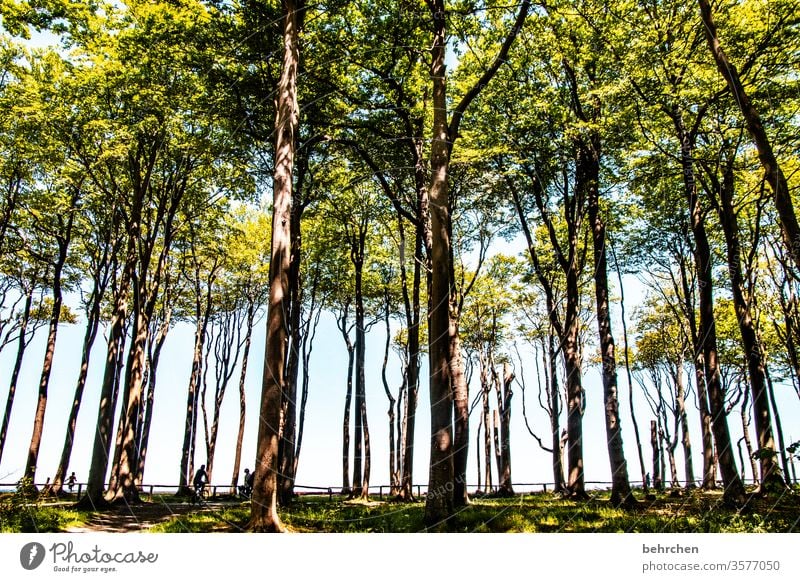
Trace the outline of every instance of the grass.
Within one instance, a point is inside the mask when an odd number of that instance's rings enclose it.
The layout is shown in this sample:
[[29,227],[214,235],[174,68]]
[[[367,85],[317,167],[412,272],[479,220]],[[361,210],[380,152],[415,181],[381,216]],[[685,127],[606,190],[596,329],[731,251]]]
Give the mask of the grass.
[[[732,510],[722,505],[721,492],[696,492],[678,497],[660,496],[653,501],[642,502],[637,510],[627,511],[610,507],[607,493],[600,493],[592,501],[580,502],[562,499],[549,494],[527,494],[505,499],[474,499],[469,506],[460,510],[446,529],[453,532],[561,532],[584,533],[613,532],[646,533],[800,532],[800,504],[796,495],[785,495],[779,498],[754,499],[744,510]],[[411,503],[331,501],[326,497],[304,496],[281,512],[281,518],[289,531],[302,533],[411,532],[425,532],[423,520],[424,502]],[[206,510],[174,518],[149,530],[156,532],[241,532],[249,516],[249,503],[240,503],[218,510]]]
[[71,527],[81,526],[85,521],[87,514],[71,509],[63,503],[44,502],[20,492],[0,495],[0,533],[44,533],[64,531]]

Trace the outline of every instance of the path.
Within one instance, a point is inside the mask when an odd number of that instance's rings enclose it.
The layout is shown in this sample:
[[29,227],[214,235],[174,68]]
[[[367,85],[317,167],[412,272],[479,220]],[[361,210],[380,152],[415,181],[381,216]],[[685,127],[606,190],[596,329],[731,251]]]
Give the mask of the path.
[[169,504],[162,502],[158,502],[119,507],[89,515],[85,523],[80,526],[68,528],[64,531],[68,533],[102,532],[107,533],[139,533],[144,532],[156,525],[170,520],[178,516],[219,510],[228,504],[217,502],[204,503],[201,507],[190,503],[177,503]]

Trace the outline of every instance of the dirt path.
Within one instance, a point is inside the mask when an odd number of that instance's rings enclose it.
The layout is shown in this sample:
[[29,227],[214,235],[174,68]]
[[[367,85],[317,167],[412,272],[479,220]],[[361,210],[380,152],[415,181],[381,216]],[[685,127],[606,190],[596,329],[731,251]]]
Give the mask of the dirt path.
[[180,503],[168,504],[160,501],[159,503],[145,503],[128,506],[118,507],[91,515],[82,526],[69,528],[65,532],[70,533],[98,532],[111,533],[137,533],[144,532],[156,525],[170,520],[182,515],[218,511],[227,504],[214,502],[205,503],[201,506],[189,503]]

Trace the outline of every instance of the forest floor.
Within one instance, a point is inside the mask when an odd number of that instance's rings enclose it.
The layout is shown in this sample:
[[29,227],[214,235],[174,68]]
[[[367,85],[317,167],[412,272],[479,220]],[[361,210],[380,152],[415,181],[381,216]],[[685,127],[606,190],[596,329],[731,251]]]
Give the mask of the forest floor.
[[[703,533],[708,532],[800,532],[800,495],[791,492],[765,497],[753,497],[744,509],[734,510],[723,505],[720,491],[665,492],[648,501],[637,491],[640,502],[634,510],[612,508],[606,491],[593,492],[593,498],[587,501],[574,501],[546,493],[523,494],[508,498],[475,497],[467,507],[460,509],[444,530],[456,532],[561,532],[580,533],[617,532]],[[172,496],[156,497],[145,503],[118,507],[102,512],[75,511],[67,502],[45,503],[19,508],[17,524],[7,521],[1,531],[98,532],[117,533],[140,532],[201,533],[243,532],[250,513],[250,502],[232,498],[211,499],[199,505]],[[289,532],[302,533],[381,532],[424,532],[424,502],[400,503],[372,498],[367,502],[324,496],[302,495],[290,507],[280,510],[280,515]]]

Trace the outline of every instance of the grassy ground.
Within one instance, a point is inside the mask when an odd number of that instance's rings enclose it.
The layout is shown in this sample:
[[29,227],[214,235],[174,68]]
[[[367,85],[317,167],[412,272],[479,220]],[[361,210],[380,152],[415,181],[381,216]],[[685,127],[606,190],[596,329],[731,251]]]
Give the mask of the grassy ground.
[[[753,498],[745,509],[737,511],[722,506],[720,492],[695,492],[678,496],[662,495],[651,501],[642,501],[636,510],[626,511],[610,507],[607,493],[600,493],[591,501],[579,502],[562,499],[547,493],[527,494],[505,499],[475,498],[469,506],[459,511],[446,529],[455,532],[667,532],[800,532],[800,499],[796,493],[766,498]],[[234,499],[217,499],[199,506],[190,504],[181,498],[156,496],[144,504],[102,513],[74,511],[68,501],[57,502],[27,498],[18,494],[0,496],[0,532],[119,531],[135,531],[139,528],[154,532],[186,533],[243,531],[249,516],[249,503]],[[373,499],[368,503],[337,499],[329,500],[327,496],[303,496],[279,513],[289,531],[305,533],[390,532],[423,532],[423,502],[397,503]],[[116,518],[127,523],[117,529]]]
[[[745,510],[736,511],[723,507],[719,492],[696,492],[682,497],[661,496],[653,501],[642,502],[640,508],[630,511],[615,509],[607,502],[607,493],[587,502],[577,502],[561,499],[548,494],[521,495],[511,499],[474,499],[470,505],[458,512],[447,531],[457,532],[710,532],[800,532],[800,504],[796,496],[785,495],[779,498],[753,500]],[[335,500],[329,501],[327,497],[304,496],[281,512],[281,517],[290,532],[423,532],[423,502],[408,504],[373,501],[369,503]],[[156,526],[150,531],[171,532],[203,532],[242,531],[249,514],[249,505],[245,503],[216,510],[185,515]]]

